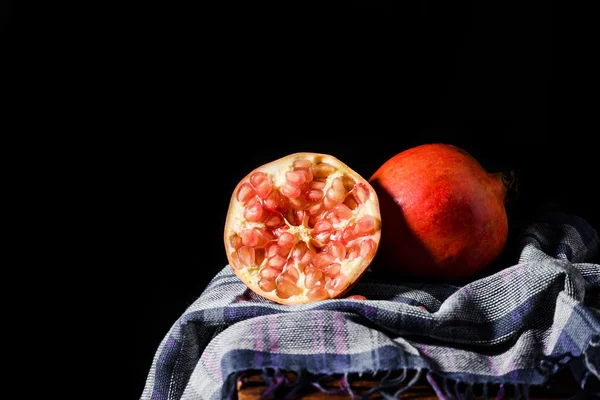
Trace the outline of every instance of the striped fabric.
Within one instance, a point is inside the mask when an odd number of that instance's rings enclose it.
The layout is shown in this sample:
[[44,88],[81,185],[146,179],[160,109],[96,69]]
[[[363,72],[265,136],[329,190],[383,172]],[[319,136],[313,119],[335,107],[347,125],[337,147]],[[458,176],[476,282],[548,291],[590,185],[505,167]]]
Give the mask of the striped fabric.
[[[172,326],[157,349],[141,399],[219,399],[236,397],[235,381],[246,371],[261,371],[273,398],[284,398],[286,391],[297,390],[301,382],[319,388],[319,379],[328,376],[342,376],[341,390],[353,395],[351,377],[357,374],[380,376],[380,384],[371,391],[385,398],[394,398],[420,378],[427,379],[440,398],[453,398],[457,384],[470,388],[478,385],[484,389],[509,385],[524,394],[531,385],[542,385],[557,371],[568,367],[583,389],[599,379],[600,349],[600,265],[591,263],[598,249],[598,234],[586,221],[576,216],[560,213],[551,213],[531,224],[520,237],[520,256],[514,265],[463,286],[427,283],[394,284],[372,281],[366,275],[352,291],[366,296],[367,301],[340,299],[290,306],[279,305],[255,295],[225,266],[212,280],[201,295]],[[297,372],[299,377],[295,383],[286,382],[285,371]]]

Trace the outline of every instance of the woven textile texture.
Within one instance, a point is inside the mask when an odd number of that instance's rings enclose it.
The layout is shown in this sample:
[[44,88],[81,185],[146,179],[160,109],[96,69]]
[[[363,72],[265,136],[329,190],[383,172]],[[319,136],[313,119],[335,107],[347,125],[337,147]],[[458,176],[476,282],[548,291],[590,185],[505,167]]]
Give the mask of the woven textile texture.
[[[583,219],[573,215],[555,212],[545,214],[523,230],[518,239],[519,256],[513,265],[461,286],[423,282],[399,283],[370,280],[368,273],[349,294],[360,293],[368,300],[337,299],[292,306],[280,305],[254,295],[226,265],[212,280],[200,296],[173,324],[156,351],[141,399],[220,399],[236,397],[235,380],[247,371],[260,371],[263,375],[272,398],[282,398],[306,385],[319,388],[319,379],[334,375],[343,377],[340,390],[352,395],[351,375],[356,374],[384,374],[372,392],[390,398],[409,388],[419,378],[427,379],[440,398],[452,398],[457,383],[467,388],[510,385],[524,395],[532,385],[542,385],[560,369],[569,369],[582,388],[599,378],[600,350],[600,265],[592,263],[599,245],[598,233]],[[296,382],[287,382],[283,372],[298,372]]]

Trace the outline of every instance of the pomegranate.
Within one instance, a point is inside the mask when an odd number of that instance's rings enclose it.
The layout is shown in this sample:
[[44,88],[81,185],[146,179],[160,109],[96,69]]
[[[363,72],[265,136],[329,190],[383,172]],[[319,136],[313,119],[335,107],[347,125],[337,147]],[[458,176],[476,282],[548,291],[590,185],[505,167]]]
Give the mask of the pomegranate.
[[281,304],[296,304],[341,297],[351,289],[366,271],[377,252],[381,234],[380,210],[377,195],[367,180],[333,156],[319,153],[295,153],[263,165],[252,171],[238,183],[232,194],[225,223],[224,242],[228,262],[235,274],[252,290],[263,297]]
[[452,145],[435,143],[420,145],[403,151],[386,161],[372,176],[369,181],[377,192],[383,224],[382,238],[374,271],[390,274],[437,280],[459,280],[468,279],[494,262],[504,250],[508,236],[508,220],[505,205],[509,189],[514,181],[514,174],[488,173],[477,160],[464,150]]

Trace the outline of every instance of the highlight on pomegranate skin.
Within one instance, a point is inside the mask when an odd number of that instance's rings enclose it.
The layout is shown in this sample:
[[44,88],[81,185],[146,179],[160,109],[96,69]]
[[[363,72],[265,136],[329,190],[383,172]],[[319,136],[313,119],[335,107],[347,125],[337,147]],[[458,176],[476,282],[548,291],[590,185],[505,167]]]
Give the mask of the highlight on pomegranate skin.
[[381,234],[381,219],[377,195],[370,183],[345,164],[331,155],[315,153],[294,153],[259,167],[242,179],[233,191],[225,223],[224,242],[229,265],[235,273],[251,290],[264,297],[281,304],[298,304],[341,297],[353,287],[365,272],[377,253]]

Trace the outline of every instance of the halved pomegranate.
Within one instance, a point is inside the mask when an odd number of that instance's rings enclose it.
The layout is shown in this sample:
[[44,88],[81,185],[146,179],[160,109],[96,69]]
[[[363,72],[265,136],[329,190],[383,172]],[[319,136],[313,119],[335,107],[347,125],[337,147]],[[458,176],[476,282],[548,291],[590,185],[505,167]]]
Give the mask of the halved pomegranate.
[[341,161],[330,155],[315,153],[295,153],[263,165],[251,172],[239,182],[233,191],[225,223],[224,240],[227,257],[232,270],[251,290],[264,297],[281,304],[296,304],[341,297],[353,287],[366,271],[375,256],[380,242],[381,222],[378,198],[370,183]]

